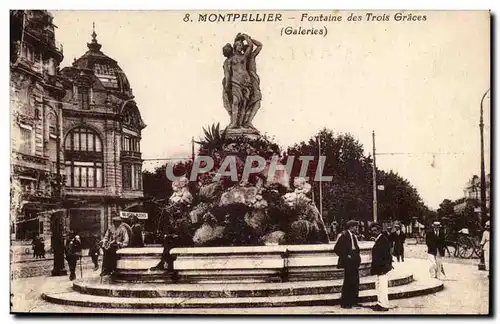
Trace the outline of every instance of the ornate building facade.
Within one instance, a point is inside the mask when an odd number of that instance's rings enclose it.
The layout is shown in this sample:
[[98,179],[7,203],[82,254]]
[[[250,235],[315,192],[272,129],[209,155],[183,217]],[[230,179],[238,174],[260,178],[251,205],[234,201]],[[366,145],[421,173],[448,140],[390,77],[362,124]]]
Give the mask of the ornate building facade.
[[63,59],[62,47],[55,42],[53,18],[46,10],[19,10],[11,12],[10,98],[11,116],[11,238],[20,240],[29,239],[38,234],[50,233],[51,214],[58,212],[58,199],[61,193],[60,183],[64,172],[60,164],[62,156],[59,143],[62,134],[61,115],[61,101],[65,93],[57,75],[59,65]]
[[60,75],[65,89],[64,103],[62,107],[65,178],[65,198],[82,200],[86,202],[74,208],[68,208],[68,228],[78,232],[83,237],[104,233],[111,221],[112,215],[133,205],[139,204],[143,196],[142,185],[142,159],[140,149],[141,133],[145,126],[136,103],[127,77],[116,61],[103,53],[94,30],[91,42],[87,44],[88,51],[73,62],[72,66],[63,68]]
[[141,133],[145,126],[136,103],[127,77],[116,61],[103,53],[94,30],[86,52],[70,66],[59,70],[59,66],[63,59],[62,47],[55,42],[53,18],[49,12],[40,10],[20,10],[11,12],[11,76],[10,81],[11,119],[11,232],[13,240],[29,240],[35,235],[41,235],[48,241],[55,230],[78,232],[85,241],[92,236],[104,235],[113,214],[141,203],[143,195],[142,184],[142,159],[140,149]]

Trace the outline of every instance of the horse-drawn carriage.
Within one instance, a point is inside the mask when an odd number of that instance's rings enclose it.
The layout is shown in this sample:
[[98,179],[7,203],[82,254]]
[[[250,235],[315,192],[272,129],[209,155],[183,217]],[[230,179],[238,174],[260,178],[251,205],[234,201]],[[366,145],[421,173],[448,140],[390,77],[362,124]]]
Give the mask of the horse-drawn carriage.
[[[480,244],[480,237],[475,236],[470,234],[470,232],[467,228],[463,228],[462,230],[456,231],[451,230],[447,232],[445,238],[446,250],[450,256],[464,258],[468,259],[474,256],[481,257],[482,251]],[[453,248],[453,252],[452,254],[449,247]]]

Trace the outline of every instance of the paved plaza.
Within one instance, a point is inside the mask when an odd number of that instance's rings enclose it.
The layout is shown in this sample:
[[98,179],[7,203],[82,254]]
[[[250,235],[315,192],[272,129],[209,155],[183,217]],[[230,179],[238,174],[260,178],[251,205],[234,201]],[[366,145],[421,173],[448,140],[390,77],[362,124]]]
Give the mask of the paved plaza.
[[[383,315],[400,314],[488,314],[489,286],[489,280],[486,272],[477,270],[478,259],[467,260],[451,258],[447,258],[444,264],[447,277],[444,281],[444,290],[430,295],[405,299],[401,299],[390,301],[396,307]],[[51,304],[41,299],[41,294],[48,292],[52,293],[70,291],[71,283],[67,277],[55,277],[40,276],[13,280],[11,285],[12,297],[12,312],[73,312],[100,313],[108,311],[115,313],[138,313],[215,314],[220,313],[222,309],[160,309],[148,310],[126,309],[99,309]],[[291,307],[279,308],[223,309],[223,313],[234,314],[371,314],[375,313],[369,308],[370,302],[361,307],[347,310],[336,306]],[[407,259],[404,263],[394,263],[395,268],[412,272],[416,280],[428,278],[428,263],[426,259],[425,246],[421,245],[408,245],[406,249]],[[83,268],[83,277],[88,278],[97,276],[99,272],[94,272],[88,267]]]

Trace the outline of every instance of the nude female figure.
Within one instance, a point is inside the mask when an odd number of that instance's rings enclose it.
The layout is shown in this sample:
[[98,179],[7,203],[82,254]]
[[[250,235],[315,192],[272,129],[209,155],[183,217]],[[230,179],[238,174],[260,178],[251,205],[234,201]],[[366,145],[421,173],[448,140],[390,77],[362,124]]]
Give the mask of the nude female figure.
[[[243,120],[245,116],[245,112],[251,98],[252,92],[252,81],[247,69],[247,64],[250,56],[253,50],[253,44],[247,35],[238,34],[234,43],[232,57],[230,54],[229,47],[225,46],[227,58],[224,64],[224,72],[225,76],[224,81],[224,88],[225,92],[228,96],[224,103],[225,107],[230,102],[231,112],[231,122],[228,128],[235,128],[243,126]],[[243,39],[248,43],[248,47],[244,49]]]
[[260,79],[257,73],[256,60],[257,55],[259,54],[263,47],[262,43],[256,40],[249,37],[251,43],[256,47],[254,51],[249,56],[247,68],[249,73],[251,77],[252,87],[252,92],[249,103],[246,110],[243,125],[245,127],[256,129],[252,123],[253,119],[260,108],[262,96],[260,89]]

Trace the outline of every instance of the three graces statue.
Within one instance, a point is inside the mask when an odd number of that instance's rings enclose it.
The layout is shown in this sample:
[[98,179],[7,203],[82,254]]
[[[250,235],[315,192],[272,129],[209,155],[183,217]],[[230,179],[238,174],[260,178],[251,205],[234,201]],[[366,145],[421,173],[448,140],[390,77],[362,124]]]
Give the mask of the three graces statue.
[[253,126],[252,121],[260,107],[260,103],[262,97],[260,89],[260,80],[256,70],[256,57],[260,52],[263,44],[247,35],[239,33],[235,38],[234,45],[226,44],[223,48],[223,54],[226,58],[223,67],[224,71],[223,88],[223,103],[230,116],[230,123],[227,129],[247,129],[258,132],[256,128]]

